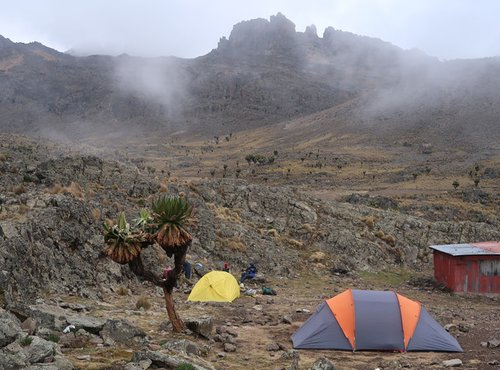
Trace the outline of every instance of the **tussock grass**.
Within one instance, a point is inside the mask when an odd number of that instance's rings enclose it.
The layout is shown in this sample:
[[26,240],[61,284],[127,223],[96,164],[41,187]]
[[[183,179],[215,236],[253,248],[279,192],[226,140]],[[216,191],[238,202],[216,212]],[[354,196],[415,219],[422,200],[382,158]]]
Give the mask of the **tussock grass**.
[[120,286],[118,289],[117,293],[121,296],[125,296],[128,295],[128,288],[124,286]]
[[315,227],[307,223],[302,225],[302,229],[303,229],[310,233],[314,233],[316,231]]
[[79,184],[75,182],[71,182],[70,185],[64,188],[66,192],[78,198],[82,198],[84,197],[82,188],[81,188]]
[[275,229],[271,229],[267,230],[267,235],[274,237],[278,237],[279,235],[278,231]]
[[26,205],[22,204],[20,205],[19,205],[18,209],[18,213],[22,215],[23,215],[27,213],[28,213],[29,209],[30,208]]
[[91,212],[93,217],[96,221],[99,221],[101,217],[101,210],[98,208],[93,208]]
[[136,303],[136,308],[139,309],[143,308],[145,310],[149,310],[151,307],[151,303],[148,297],[144,296],[140,296],[142,297],[139,297]]
[[383,240],[387,243],[392,246],[395,246],[396,242],[396,238],[393,235],[387,234],[383,236],[385,237],[380,238]]
[[217,237],[217,238],[223,249],[240,252],[245,252],[247,251],[247,247],[243,240],[238,236],[234,236],[229,238],[225,238]]
[[303,242],[290,237],[282,237],[282,240],[287,243],[293,247],[298,248],[300,249],[304,247],[304,243]]
[[376,220],[375,217],[371,216],[368,216],[361,219],[361,221],[367,225],[370,230],[373,229]]
[[325,253],[320,251],[316,251],[309,256],[309,261],[316,263],[320,263],[324,261],[326,257]]
[[79,184],[75,182],[71,182],[70,185],[69,185],[65,187],[57,183],[52,186],[48,191],[50,194],[70,194],[77,198],[83,199],[84,197],[84,193],[82,189]]
[[12,192],[17,195],[18,195],[22,194],[26,192],[26,187],[25,189],[24,185],[20,184],[21,185],[16,185],[12,187],[11,188],[11,192]]
[[241,222],[241,220],[240,216],[237,211],[224,207],[218,206],[212,203],[208,203],[207,205],[209,209],[211,209],[214,213],[215,217],[225,221],[237,222]]

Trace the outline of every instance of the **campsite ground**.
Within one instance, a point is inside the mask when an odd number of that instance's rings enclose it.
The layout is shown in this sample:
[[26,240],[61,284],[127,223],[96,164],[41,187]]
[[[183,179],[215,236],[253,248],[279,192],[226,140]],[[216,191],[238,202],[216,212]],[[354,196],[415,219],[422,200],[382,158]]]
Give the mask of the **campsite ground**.
[[[176,291],[175,298],[178,311],[182,317],[212,316],[216,326],[231,327],[237,334],[235,352],[224,352],[221,343],[183,334],[174,334],[162,324],[168,320],[161,293],[152,287],[143,285],[131,287],[128,296],[109,295],[101,302],[85,302],[78,298],[78,303],[86,303],[95,308],[88,314],[110,318],[125,319],[146,331],[151,338],[149,346],[153,349],[172,339],[187,339],[195,342],[201,348],[208,345],[211,349],[205,357],[216,369],[285,369],[290,367],[292,360],[283,355],[292,349],[291,336],[323,300],[349,288],[364,289],[393,289],[409,298],[420,301],[440,324],[456,324],[458,328],[454,332],[465,353],[439,353],[427,352],[405,353],[379,352],[355,352],[315,350],[300,350],[299,369],[308,369],[320,356],[330,359],[338,369],[398,369],[402,368],[435,369],[443,368],[442,361],[455,358],[462,359],[464,369],[491,369],[498,365],[498,348],[481,347],[481,343],[498,338],[499,328],[498,313],[499,299],[480,296],[463,296],[451,294],[438,289],[431,284],[430,272],[416,274],[403,270],[389,272],[368,273],[352,276],[321,274],[312,271],[290,279],[275,278],[264,275],[267,286],[271,286],[278,292],[278,296],[243,296],[232,303],[208,303],[186,302],[187,294],[182,291]],[[134,348],[116,348],[112,349],[85,348],[69,350],[65,353],[79,368],[118,368],[131,358]],[[151,296],[152,307],[148,310],[137,310],[135,305],[140,296]],[[247,287],[259,289],[263,285],[250,282]],[[283,323],[284,316],[291,318],[292,324]]]

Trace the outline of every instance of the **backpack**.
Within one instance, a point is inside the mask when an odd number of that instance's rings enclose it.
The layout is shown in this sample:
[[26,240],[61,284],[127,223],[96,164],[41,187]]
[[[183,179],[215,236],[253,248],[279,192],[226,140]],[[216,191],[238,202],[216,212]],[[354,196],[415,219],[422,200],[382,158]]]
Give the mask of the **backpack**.
[[274,289],[266,287],[262,287],[262,294],[265,295],[277,295],[276,291]]

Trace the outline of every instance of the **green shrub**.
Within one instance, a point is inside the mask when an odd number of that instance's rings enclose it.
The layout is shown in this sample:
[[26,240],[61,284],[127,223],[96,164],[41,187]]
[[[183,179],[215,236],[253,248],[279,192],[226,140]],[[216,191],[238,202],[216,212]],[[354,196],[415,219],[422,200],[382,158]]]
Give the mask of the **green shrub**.
[[23,182],[34,182],[34,178],[27,174],[24,174],[23,177]]
[[52,333],[48,335],[47,340],[52,342],[57,343],[60,341],[60,337],[58,335],[54,334],[53,335]]
[[30,346],[33,340],[33,338],[29,336],[27,336],[20,341],[21,346],[26,347],[26,346]]
[[173,369],[176,370],[195,370],[195,367],[192,365],[188,363],[182,363]]

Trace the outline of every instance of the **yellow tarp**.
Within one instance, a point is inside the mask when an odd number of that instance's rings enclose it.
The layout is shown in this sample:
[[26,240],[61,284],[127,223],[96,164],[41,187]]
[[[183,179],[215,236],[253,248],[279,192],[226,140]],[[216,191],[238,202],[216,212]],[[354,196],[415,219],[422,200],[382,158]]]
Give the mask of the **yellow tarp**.
[[197,283],[192,290],[188,298],[189,301],[203,301],[226,302],[231,302],[240,296],[240,289],[237,280],[229,273],[221,271],[213,271],[204,275]]

